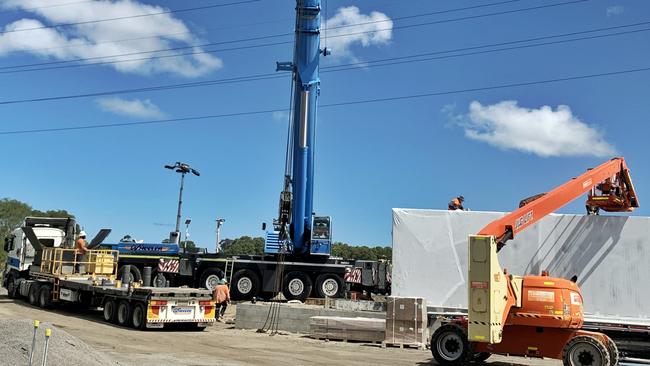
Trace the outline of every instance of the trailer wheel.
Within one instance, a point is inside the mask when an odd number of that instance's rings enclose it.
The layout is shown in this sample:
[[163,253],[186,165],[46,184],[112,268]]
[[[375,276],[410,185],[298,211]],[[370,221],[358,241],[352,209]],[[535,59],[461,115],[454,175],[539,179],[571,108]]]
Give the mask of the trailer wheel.
[[288,300],[299,300],[304,302],[312,291],[312,282],[308,275],[302,272],[298,271],[294,271],[287,274],[284,279],[283,284],[283,293],[284,297]]
[[606,336],[608,341],[607,347],[610,360],[610,365],[613,366],[618,366],[619,364],[619,351],[617,346],[613,340],[608,336]]
[[42,285],[39,291],[38,301],[38,305],[42,308],[47,309],[51,308],[53,303],[52,300],[52,294],[51,287],[47,285]]
[[15,280],[13,275],[9,275],[7,278],[6,282],[7,286],[7,290],[8,294],[7,293],[8,298],[13,299],[17,297],[18,287]]
[[118,303],[117,310],[117,314],[116,316],[117,324],[121,326],[128,327],[131,325],[131,321],[132,313],[133,309],[130,303],[126,300],[122,300]]
[[38,282],[34,282],[30,284],[28,295],[28,300],[29,304],[34,305],[38,305],[39,293],[40,289],[40,285]]
[[258,296],[260,288],[260,280],[258,275],[250,269],[239,269],[233,276],[231,283],[232,299],[243,300],[249,300],[254,297]]
[[606,366],[610,365],[610,359],[607,347],[599,340],[592,336],[576,336],[569,341],[565,346],[563,352],[563,362],[565,366]]
[[[124,266],[121,266],[118,271],[118,277],[122,282],[123,283],[127,283],[140,282],[142,279],[142,275],[140,271],[136,266],[130,264],[129,269],[129,273],[125,275],[123,275],[123,270]],[[122,278],[125,277],[127,278]]]
[[316,290],[318,297],[323,298],[327,297],[332,298],[338,298],[342,296],[344,287],[343,281],[339,275],[333,274],[322,274],[317,277],[316,282]]
[[480,353],[476,353],[472,356],[471,361],[478,363],[482,363],[492,356],[492,354],[488,352],[478,352]]
[[440,327],[435,331],[431,339],[431,351],[434,358],[440,365],[449,365],[453,366],[460,365],[466,365],[474,354],[469,343],[465,329],[458,325],[454,324],[448,324]]
[[145,305],[141,303],[136,303],[133,309],[131,318],[132,318],[131,325],[136,329],[145,329],[146,325],[146,321],[147,315]]
[[115,300],[111,299],[106,299],[103,305],[103,316],[104,320],[108,322],[113,323],[115,322],[117,312],[116,309],[116,304]]
[[199,287],[205,288],[211,291],[214,291],[220,279],[224,278],[224,273],[221,269],[215,268],[209,268],[204,271],[201,277]]

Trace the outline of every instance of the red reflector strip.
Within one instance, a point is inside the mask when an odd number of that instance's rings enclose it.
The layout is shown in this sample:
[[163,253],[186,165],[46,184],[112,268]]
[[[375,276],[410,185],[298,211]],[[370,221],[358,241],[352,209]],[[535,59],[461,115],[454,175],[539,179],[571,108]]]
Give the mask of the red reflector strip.
[[212,301],[199,301],[199,305],[204,306],[209,306],[214,305],[214,302]]
[[162,306],[167,305],[167,301],[161,300],[152,300],[151,302],[150,300],[150,305],[153,306]]

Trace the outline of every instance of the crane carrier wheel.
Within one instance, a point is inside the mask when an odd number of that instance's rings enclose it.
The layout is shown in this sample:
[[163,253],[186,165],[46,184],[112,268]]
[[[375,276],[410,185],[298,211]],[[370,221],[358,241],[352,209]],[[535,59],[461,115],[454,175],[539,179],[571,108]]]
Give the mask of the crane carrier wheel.
[[565,346],[563,352],[563,364],[566,366],[610,366],[610,352],[605,344],[595,337],[587,335],[573,337]]

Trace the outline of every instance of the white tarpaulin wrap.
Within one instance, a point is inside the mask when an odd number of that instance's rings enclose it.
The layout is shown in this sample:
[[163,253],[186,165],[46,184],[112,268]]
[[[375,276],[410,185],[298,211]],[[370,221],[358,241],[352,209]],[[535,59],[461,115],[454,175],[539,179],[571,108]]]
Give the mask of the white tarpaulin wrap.
[[[511,240],[499,253],[499,263],[511,273],[519,275],[530,274],[540,274],[542,270],[549,270],[551,276],[569,278],[576,274],[585,300],[586,313],[621,317],[650,318],[650,217],[610,216],[552,215],[546,217]],[[504,215],[504,213],[405,209],[393,209],[393,258],[392,291],[394,296],[425,297],[429,306],[467,308],[467,236],[476,233],[490,222]]]

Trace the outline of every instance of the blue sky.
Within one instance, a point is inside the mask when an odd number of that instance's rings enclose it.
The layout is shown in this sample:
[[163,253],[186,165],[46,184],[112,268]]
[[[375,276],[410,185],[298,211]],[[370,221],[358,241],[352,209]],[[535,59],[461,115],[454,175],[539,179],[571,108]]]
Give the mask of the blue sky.
[[[334,239],[360,245],[389,245],[391,240],[391,207],[443,209],[452,197],[463,193],[471,210],[509,211],[517,206],[520,199],[549,189],[616,154],[627,157],[642,205],[650,177],[649,154],[650,71],[597,78],[320,109],[317,136],[315,211],[333,216]],[[184,217],[191,217],[190,238],[211,249],[214,244],[214,218],[225,217],[222,236],[261,235],[260,225],[275,218],[282,180],[287,122],[281,112],[205,120],[48,133],[0,135],[5,158],[0,196],[23,200],[40,209],[69,209],[91,233],[105,226],[114,229],[109,241],[127,234],[149,241],[162,240],[173,228],[179,179],[162,165],[184,160],[201,172],[201,177],[187,177]],[[52,7],[53,2],[41,0],[4,0],[0,15],[0,73],[10,66],[112,55],[292,33],[294,0],[265,0],[247,4],[75,26],[13,32],[7,30],[125,16],[164,9],[179,9],[220,3],[206,0],[187,2],[168,0],[123,3],[63,1],[77,4]],[[639,1],[594,0],[534,10],[412,27],[404,26],[558,3],[552,1],[522,0],[489,7],[411,18],[402,17],[476,5],[475,1],[431,1],[361,0],[328,0],[326,13],[332,27],[365,22],[360,30],[378,33],[327,39],[333,55],[323,60],[322,67],[511,41],[650,21],[650,3]],[[321,104],[457,90],[649,67],[650,32],[641,31],[624,35],[438,60],[379,67],[364,67],[322,74]],[[98,97],[0,105],[0,131],[77,126],[288,108],[290,82],[285,78]],[[287,44],[160,59],[14,73],[1,73],[0,101],[78,94],[273,73],[276,61],[291,61],[292,46]],[[197,47],[196,51],[287,41],[292,37]],[[580,199],[560,212],[583,213],[583,203]],[[357,27],[330,29],[330,35]],[[650,210],[643,206],[635,214],[648,215]],[[638,26],[618,30],[644,29]]]

